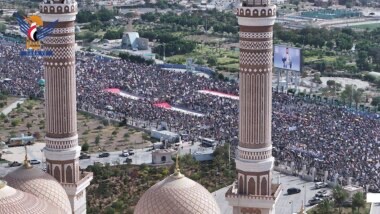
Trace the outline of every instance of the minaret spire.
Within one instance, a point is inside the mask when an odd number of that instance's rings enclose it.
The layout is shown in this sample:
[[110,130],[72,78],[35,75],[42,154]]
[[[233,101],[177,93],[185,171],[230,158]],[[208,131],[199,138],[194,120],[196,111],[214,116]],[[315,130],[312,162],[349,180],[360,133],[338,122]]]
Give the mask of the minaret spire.
[[273,58],[273,27],[276,16],[276,6],[272,4],[270,0],[242,0],[236,10],[237,17],[240,30],[239,34],[240,40],[239,104],[239,142],[236,157],[237,181],[226,193],[226,199],[233,208],[233,214],[252,213],[271,214],[275,213],[275,204],[281,190],[278,185],[272,183],[272,171],[274,160],[272,156],[271,128],[272,106],[272,80]]
[[58,20],[58,23],[51,34],[44,39],[42,48],[47,51],[51,51],[53,55],[44,58],[44,73],[46,82],[45,87],[45,112],[46,136],[45,138],[46,146],[44,150],[47,164],[47,172],[53,176],[64,188],[69,198],[73,213],[78,214],[86,213],[86,189],[93,177],[92,173],[85,173],[81,174],[79,170],[79,159],[81,148],[78,144],[76,96],[75,47],[75,21],[78,10],[78,6],[76,0],[45,0],[40,5],[40,15],[43,21],[43,27]]

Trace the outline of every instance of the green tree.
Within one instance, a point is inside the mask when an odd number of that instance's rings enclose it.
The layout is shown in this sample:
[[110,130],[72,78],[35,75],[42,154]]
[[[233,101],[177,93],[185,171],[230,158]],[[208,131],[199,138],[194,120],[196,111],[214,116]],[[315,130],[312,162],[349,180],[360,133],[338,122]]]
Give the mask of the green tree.
[[353,99],[356,105],[356,109],[358,108],[358,104],[359,104],[363,96],[364,91],[363,89],[359,89],[355,90],[354,88],[353,95]]
[[332,41],[327,41],[326,46],[327,47],[330,49],[333,49],[334,45],[334,42]]
[[32,124],[28,122],[26,125],[26,127],[28,128],[28,132],[32,126]]
[[354,194],[352,198],[352,208],[354,211],[357,207],[358,209],[359,213],[360,212],[360,208],[365,207],[366,202],[364,196],[365,195],[361,192],[358,192]]
[[76,34],[76,39],[79,40],[84,40],[88,42],[92,42],[96,37],[97,36],[93,33],[95,32],[87,31],[83,33]]
[[213,56],[211,57],[210,57],[207,59],[207,63],[211,66],[216,66],[217,62],[217,58]]
[[89,29],[94,32],[95,32],[99,31],[102,27],[102,22],[101,22],[98,20],[92,20],[89,26]]
[[365,51],[359,51],[358,55],[358,59],[356,61],[357,67],[362,70],[366,70],[366,71],[370,70],[370,65],[368,61],[368,53]]
[[160,15],[155,14],[157,13],[150,12],[148,13],[143,14],[142,13],[141,18],[143,21],[152,22],[156,21],[159,16]]
[[0,33],[5,33],[6,29],[6,25],[4,23],[0,23]]
[[12,126],[15,127],[19,124],[20,121],[16,119],[17,120],[13,120],[11,123]]
[[114,14],[113,11],[107,9],[103,7],[96,13],[98,14],[96,14],[99,20],[102,21],[102,22],[112,20],[110,19],[114,18]]
[[371,104],[372,106],[376,106],[380,104],[380,96],[372,98]]
[[333,197],[335,201],[335,202],[339,207],[339,213],[343,212],[342,211],[342,205],[344,201],[348,198],[348,196],[347,192],[345,192],[341,186],[337,185],[337,186],[333,188]]
[[97,135],[95,139],[95,144],[98,146],[100,142],[100,135]]
[[115,40],[116,39],[121,39],[123,35],[123,31],[119,29],[120,30],[115,31],[113,30],[109,30],[104,34],[103,39]]
[[334,214],[334,204],[333,202],[328,200],[329,199],[326,199],[321,202],[323,203],[318,204],[317,209],[317,213],[330,214]]
[[316,73],[315,75],[314,73],[313,82],[320,84],[322,83],[321,79],[320,78],[320,74]]
[[333,88],[335,85],[335,81],[333,80],[329,80],[327,81],[327,85],[329,88]]
[[88,151],[89,147],[89,145],[86,141],[82,146],[81,150],[85,152]]
[[76,17],[76,21],[79,23],[85,23],[90,22],[96,19],[96,16],[89,11],[87,10],[79,10],[79,11]]
[[345,102],[347,99],[351,105],[352,101],[353,102],[355,90],[353,87],[353,85],[345,85],[345,88],[340,95],[341,95],[341,100]]

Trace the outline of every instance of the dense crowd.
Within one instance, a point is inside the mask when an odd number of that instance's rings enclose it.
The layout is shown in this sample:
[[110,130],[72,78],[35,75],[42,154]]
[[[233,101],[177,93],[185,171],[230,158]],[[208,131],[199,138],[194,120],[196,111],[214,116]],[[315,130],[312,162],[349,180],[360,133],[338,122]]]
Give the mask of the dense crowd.
[[[156,127],[161,122],[167,122],[171,130],[181,133],[187,133],[185,140],[196,141],[200,136],[227,142],[236,142],[238,134],[238,101],[232,99],[199,93],[198,90],[212,90],[225,93],[238,95],[238,84],[200,76],[190,73],[184,73],[162,70],[154,65],[137,64],[117,59],[105,59],[90,53],[77,52],[76,59],[77,83],[77,95],[78,109],[118,120],[137,121],[147,127]],[[380,134],[380,120],[372,115],[358,114],[342,107],[336,107],[321,103],[312,103],[301,98],[279,93],[273,93],[273,105],[272,138],[275,149],[276,159],[282,162],[294,162],[296,169],[300,170],[304,164],[317,169],[317,175],[322,176],[325,170],[329,171],[329,180],[333,180],[336,174],[343,178],[354,177],[353,182],[357,182],[361,185],[369,184],[375,189],[380,189],[380,176],[378,171],[380,154],[380,146],[377,141]],[[0,40],[0,79],[10,78],[12,80],[0,82],[0,91],[5,91],[13,95],[36,96],[42,96],[42,90],[38,83],[43,77],[42,61],[35,58],[20,57],[18,52],[24,48],[19,45]],[[153,105],[158,102],[166,102],[176,107],[200,113],[205,116],[196,116],[176,111],[167,110]],[[125,93],[141,98],[136,100],[103,91],[108,88],[119,88]],[[111,106],[112,110],[106,107]]]

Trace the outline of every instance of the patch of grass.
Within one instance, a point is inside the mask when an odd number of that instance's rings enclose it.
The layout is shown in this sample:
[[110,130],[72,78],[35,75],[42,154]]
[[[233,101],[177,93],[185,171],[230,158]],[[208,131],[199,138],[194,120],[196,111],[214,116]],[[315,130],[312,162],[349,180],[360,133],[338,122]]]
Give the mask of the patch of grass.
[[373,23],[371,24],[356,25],[350,27],[352,28],[359,29],[366,29],[373,30],[377,28],[380,28],[380,24],[378,23]]
[[324,56],[321,58],[320,58],[317,56],[312,56],[310,57],[306,57],[304,58],[304,62],[307,63],[316,61],[323,60],[327,62],[330,62],[331,63],[336,61],[337,57],[329,56]]

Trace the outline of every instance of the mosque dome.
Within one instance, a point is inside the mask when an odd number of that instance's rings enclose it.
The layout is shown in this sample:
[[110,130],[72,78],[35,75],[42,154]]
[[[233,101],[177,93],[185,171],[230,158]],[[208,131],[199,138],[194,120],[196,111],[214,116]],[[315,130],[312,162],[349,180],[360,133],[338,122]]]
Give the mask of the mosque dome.
[[19,168],[12,172],[6,175],[4,179],[7,181],[8,185],[16,189],[32,194],[42,200],[43,200],[59,209],[58,213],[72,213],[71,208],[70,202],[66,193],[62,186],[57,182],[55,178],[39,169],[33,167],[21,166]]
[[0,180],[0,214],[18,213],[39,214],[48,214],[52,213],[52,210],[56,210],[56,208],[47,203],[33,195],[28,193],[23,192],[6,185],[6,183]]
[[203,186],[179,173],[178,171],[153,186],[145,192],[138,202],[134,210],[134,214],[190,214],[221,214],[220,210],[213,196]]

